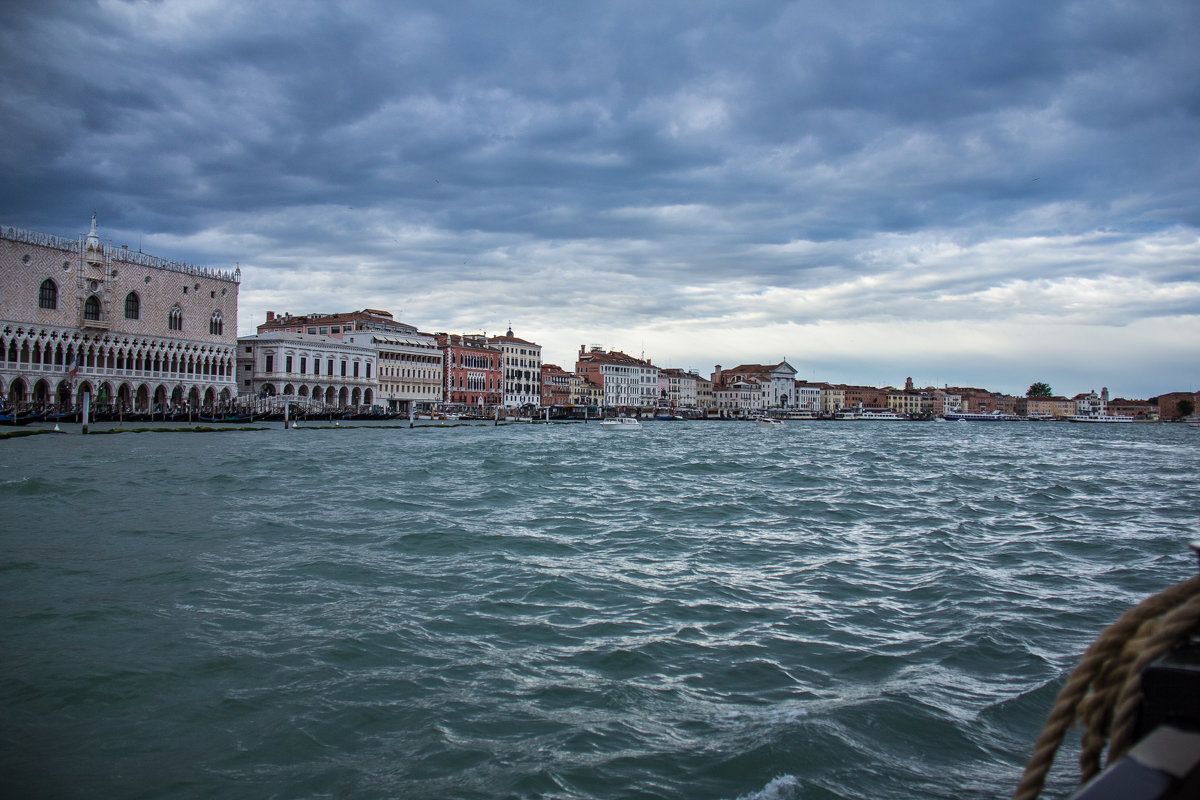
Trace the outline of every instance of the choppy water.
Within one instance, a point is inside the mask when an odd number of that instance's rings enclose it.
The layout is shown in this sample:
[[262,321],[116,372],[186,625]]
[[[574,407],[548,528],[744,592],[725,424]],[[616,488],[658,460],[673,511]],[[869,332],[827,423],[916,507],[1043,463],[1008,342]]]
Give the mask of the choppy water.
[[[1061,681],[1096,634],[1134,602],[1196,572],[1187,543],[1197,532],[1198,431],[1181,426],[1075,426],[1059,424],[795,423],[778,432],[736,423],[658,423],[638,433],[608,433],[593,425],[32,437],[0,443],[0,794],[29,798],[949,798],[1010,796]],[[1061,756],[1055,788],[1072,786],[1075,768],[1070,754]]]

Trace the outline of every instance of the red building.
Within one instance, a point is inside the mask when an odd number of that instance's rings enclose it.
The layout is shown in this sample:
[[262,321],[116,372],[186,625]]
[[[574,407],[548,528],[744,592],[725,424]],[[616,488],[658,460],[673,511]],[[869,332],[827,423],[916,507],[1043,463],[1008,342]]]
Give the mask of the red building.
[[472,407],[479,410],[490,409],[501,405],[503,398],[503,351],[497,346],[490,345],[483,336],[439,333],[435,336],[443,354],[444,401],[447,405],[467,407]]

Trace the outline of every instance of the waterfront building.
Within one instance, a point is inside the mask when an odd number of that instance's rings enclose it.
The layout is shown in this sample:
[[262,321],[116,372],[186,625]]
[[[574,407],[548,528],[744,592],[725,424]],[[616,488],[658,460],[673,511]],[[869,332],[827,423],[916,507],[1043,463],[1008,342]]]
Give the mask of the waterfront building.
[[1109,401],[1108,406],[1109,412],[1114,415],[1132,417],[1136,420],[1144,421],[1155,420],[1159,418],[1159,407],[1147,400],[1116,398]]
[[541,403],[541,345],[515,337],[510,327],[504,336],[488,337],[488,343],[501,350],[503,357],[503,370],[504,374],[502,403],[505,408],[539,407]]
[[898,414],[916,418],[924,416],[925,410],[929,405],[927,399],[923,393],[913,388],[910,379],[905,389],[888,388],[886,399],[886,407],[894,411]]
[[572,394],[571,390],[572,378],[572,373],[566,371],[556,364],[544,363],[541,367],[541,385],[542,391],[541,406],[545,408],[571,405]]
[[1160,395],[1156,398],[1159,416],[1161,420],[1179,419],[1189,415],[1183,413],[1180,409],[1180,403],[1187,401],[1191,403],[1192,412],[1190,416],[1194,417],[1200,409],[1200,392],[1188,392],[1184,391],[1167,393]]
[[696,405],[697,409],[707,412],[715,409],[715,402],[713,394],[713,385],[711,380],[695,374],[696,388]]
[[793,406],[798,410],[810,411],[815,415],[821,411],[821,397],[822,389],[828,385],[823,383],[813,383],[803,380],[796,380],[794,384],[793,394],[795,398]]
[[0,225],[0,397],[19,407],[67,410],[78,408],[85,391],[100,408],[124,411],[227,407],[237,394],[234,371],[240,269],[227,270],[195,266],[137,252],[101,240],[93,214],[90,231],[75,238],[55,236]]
[[844,387],[839,384],[823,384],[821,391],[821,414],[827,417],[831,417],[845,406],[844,400],[845,398]]
[[1107,388],[1104,387],[1099,395],[1093,390],[1075,395],[1072,399],[1075,407],[1075,416],[1104,416],[1108,414],[1107,406],[1109,397]]
[[1026,417],[1064,419],[1075,414],[1075,406],[1073,401],[1061,396],[1053,396],[1051,397],[1033,397],[1017,398],[1015,405],[1015,413],[1019,416]]
[[404,414],[431,411],[443,401],[443,354],[436,337],[418,331],[415,327],[396,323],[390,330],[363,328],[347,332],[344,324],[341,337],[344,341],[372,348],[375,352],[378,392],[375,402],[390,412]]
[[953,395],[957,398],[958,404],[948,409],[953,412],[990,413],[996,410],[995,395],[988,390],[974,387],[946,387],[944,391],[949,395]]
[[653,408],[659,399],[658,378],[659,370],[650,361],[633,357],[619,351],[607,352],[597,346],[587,349],[581,345],[576,364],[576,372],[599,384],[603,393],[603,406],[608,407],[628,407]]
[[589,377],[576,373],[571,373],[571,397],[573,405],[597,409],[603,407],[603,389],[599,382],[593,380]]
[[697,408],[697,384],[700,377],[694,373],[675,368],[665,368],[660,371],[660,383],[665,378],[667,382],[667,395],[666,402],[669,408],[680,410],[693,410]]
[[742,416],[763,410],[763,388],[757,381],[732,378],[719,384],[714,380],[713,394],[715,406],[722,416],[731,417]]
[[276,403],[287,400],[317,412],[353,409],[376,403],[376,352],[372,346],[351,343],[335,337],[280,331],[276,331],[237,338],[237,369],[239,397],[244,401],[264,400]]
[[838,410],[857,407],[874,409],[887,408],[888,393],[880,388],[866,386],[848,385],[842,385],[842,405]]
[[484,335],[465,335],[440,332],[434,335],[442,352],[444,384],[444,402],[449,406],[462,410],[472,409],[478,413],[485,415],[503,403],[504,353],[500,347],[492,345]]
[[301,316],[294,316],[289,313],[276,315],[272,310],[267,312],[266,322],[257,326],[257,333],[289,332],[328,336],[341,339],[345,334],[357,331],[375,331],[387,333],[407,333],[417,330],[411,326],[396,321],[391,313],[375,309],[364,309],[359,311],[335,313],[313,313]]
[[795,407],[794,395],[796,370],[786,360],[773,365],[745,364],[727,369],[718,364],[712,376],[714,387],[724,384],[731,385],[738,381],[749,381],[758,385],[761,393],[757,407],[761,409],[786,409]]

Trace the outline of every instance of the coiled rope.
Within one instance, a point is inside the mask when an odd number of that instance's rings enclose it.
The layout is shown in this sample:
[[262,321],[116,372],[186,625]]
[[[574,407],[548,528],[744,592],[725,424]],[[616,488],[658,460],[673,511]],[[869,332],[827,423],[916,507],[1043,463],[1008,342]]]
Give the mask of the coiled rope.
[[1014,796],[1014,800],[1034,800],[1040,793],[1067,730],[1078,721],[1084,726],[1080,757],[1081,785],[1100,772],[1101,752],[1108,740],[1107,762],[1111,764],[1124,755],[1133,744],[1141,695],[1141,675],[1144,668],[1200,626],[1200,579],[1200,574],[1145,599],[1102,632],[1087,650],[1059,693]]

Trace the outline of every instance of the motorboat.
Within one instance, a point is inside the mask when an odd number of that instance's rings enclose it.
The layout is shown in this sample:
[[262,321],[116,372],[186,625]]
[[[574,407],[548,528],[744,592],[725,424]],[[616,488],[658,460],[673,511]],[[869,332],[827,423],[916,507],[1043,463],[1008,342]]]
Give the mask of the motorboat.
[[756,426],[760,428],[766,428],[770,429],[777,428],[784,428],[785,426],[784,422],[778,419],[767,417],[759,417],[754,420]]
[[638,419],[631,417],[626,417],[620,416],[605,419],[600,422],[600,428],[608,430],[618,430],[627,431],[640,430],[642,426]]

